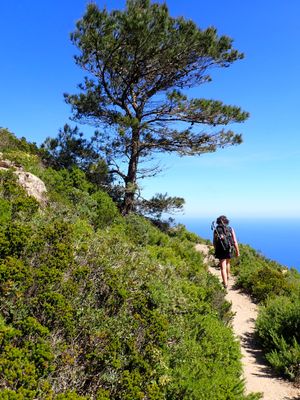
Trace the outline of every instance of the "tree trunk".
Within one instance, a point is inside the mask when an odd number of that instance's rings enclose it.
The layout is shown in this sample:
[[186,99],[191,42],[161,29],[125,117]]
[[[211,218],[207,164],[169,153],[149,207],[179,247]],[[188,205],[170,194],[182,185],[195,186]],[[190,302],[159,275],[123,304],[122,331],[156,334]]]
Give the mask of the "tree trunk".
[[134,210],[135,196],[137,188],[136,180],[137,178],[137,170],[139,158],[139,129],[133,131],[132,140],[131,153],[129,162],[127,175],[125,181],[125,192],[124,199],[122,207],[122,214],[125,215],[129,214],[130,212]]
[[123,215],[127,215],[134,210],[134,197],[135,193],[131,191],[126,191],[125,194],[123,203],[122,208],[122,213]]

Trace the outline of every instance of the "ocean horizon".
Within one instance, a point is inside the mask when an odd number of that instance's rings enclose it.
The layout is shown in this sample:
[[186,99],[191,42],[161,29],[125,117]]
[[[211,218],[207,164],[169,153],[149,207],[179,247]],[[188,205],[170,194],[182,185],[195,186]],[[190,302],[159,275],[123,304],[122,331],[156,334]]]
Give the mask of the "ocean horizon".
[[[234,229],[239,243],[250,245],[255,250],[267,258],[275,261],[289,268],[296,268],[300,273],[300,254],[299,250],[300,234],[300,218],[231,218],[230,224]],[[202,238],[212,240],[212,235],[211,224],[214,218],[202,218],[196,217],[194,218],[183,217],[176,218],[176,222],[184,224],[188,230],[197,234]]]

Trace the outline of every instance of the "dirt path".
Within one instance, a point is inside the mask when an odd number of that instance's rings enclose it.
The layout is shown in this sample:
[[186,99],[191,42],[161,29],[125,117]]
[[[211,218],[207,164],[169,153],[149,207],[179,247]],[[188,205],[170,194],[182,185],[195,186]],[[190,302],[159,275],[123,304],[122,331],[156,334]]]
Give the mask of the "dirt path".
[[[239,338],[241,345],[241,350],[243,357],[242,361],[244,372],[244,376],[246,383],[246,392],[262,392],[264,400],[300,400],[300,389],[295,388],[291,383],[274,377],[269,367],[265,361],[262,352],[254,338],[254,328],[257,315],[257,306],[253,303],[249,297],[234,287],[234,279],[231,277],[229,281],[228,292],[225,298],[232,303],[232,310],[235,315],[232,325],[235,335]],[[208,265],[212,264],[208,252],[209,248],[207,245],[197,244],[196,249],[206,255],[205,261]],[[209,265],[209,271],[221,280],[220,269]]]

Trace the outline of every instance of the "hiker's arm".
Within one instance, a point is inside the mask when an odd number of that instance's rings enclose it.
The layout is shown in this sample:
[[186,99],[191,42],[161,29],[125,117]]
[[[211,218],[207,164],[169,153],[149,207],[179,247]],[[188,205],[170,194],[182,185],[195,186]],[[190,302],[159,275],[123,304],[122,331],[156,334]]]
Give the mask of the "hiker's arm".
[[239,248],[235,233],[233,229],[232,230],[232,234],[234,242],[234,246],[236,251],[236,255],[238,256],[240,255],[239,250]]

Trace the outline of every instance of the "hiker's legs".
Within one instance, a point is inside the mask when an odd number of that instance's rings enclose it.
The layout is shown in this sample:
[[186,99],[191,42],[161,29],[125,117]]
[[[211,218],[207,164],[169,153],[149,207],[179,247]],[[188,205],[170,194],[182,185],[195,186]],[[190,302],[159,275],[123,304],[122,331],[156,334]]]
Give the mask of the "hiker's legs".
[[229,280],[230,274],[230,259],[226,259],[226,268],[227,276],[227,280]]
[[227,261],[226,259],[222,259],[221,261],[220,259],[220,264],[221,274],[224,286],[227,287]]

